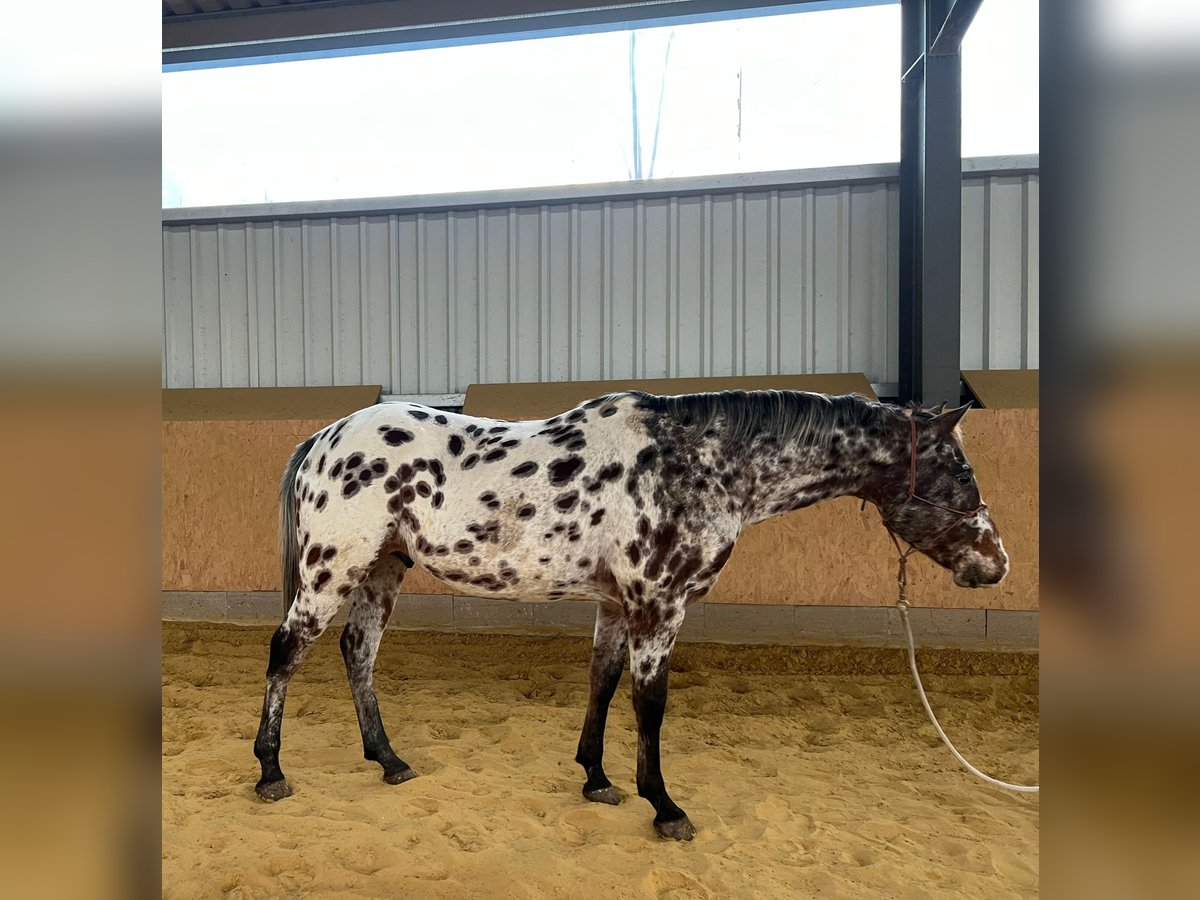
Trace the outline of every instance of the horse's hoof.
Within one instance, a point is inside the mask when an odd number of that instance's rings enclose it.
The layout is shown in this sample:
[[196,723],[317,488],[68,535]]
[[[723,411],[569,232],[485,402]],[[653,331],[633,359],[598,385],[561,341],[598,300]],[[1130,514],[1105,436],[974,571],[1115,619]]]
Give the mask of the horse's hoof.
[[383,774],[383,779],[387,784],[397,785],[417,777],[417,773],[409,767],[396,771]]
[[263,800],[267,802],[274,802],[290,796],[294,793],[285,778],[270,782],[266,782],[260,781],[255,788],[256,794]]
[[617,806],[621,801],[621,797],[615,786],[609,785],[604,787],[583,790],[583,795],[588,801]]
[[655,821],[653,825],[660,836],[680,841],[691,841],[695,835],[696,829],[685,815],[683,818],[663,822]]

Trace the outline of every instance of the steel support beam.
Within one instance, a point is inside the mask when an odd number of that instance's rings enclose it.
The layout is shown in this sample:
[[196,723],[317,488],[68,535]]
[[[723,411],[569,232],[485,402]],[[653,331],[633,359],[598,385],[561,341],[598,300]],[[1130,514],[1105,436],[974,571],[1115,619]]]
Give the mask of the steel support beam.
[[960,370],[961,272],[961,40],[981,0],[902,0],[902,80],[899,273],[899,393],[901,401],[958,403],[961,392]]

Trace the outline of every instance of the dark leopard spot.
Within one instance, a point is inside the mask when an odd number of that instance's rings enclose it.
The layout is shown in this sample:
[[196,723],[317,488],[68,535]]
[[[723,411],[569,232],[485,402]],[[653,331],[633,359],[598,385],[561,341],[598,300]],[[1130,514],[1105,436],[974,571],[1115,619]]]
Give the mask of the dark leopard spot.
[[427,482],[421,481],[416,486],[416,493],[422,497],[430,497],[432,493],[432,488]]
[[573,479],[583,468],[585,464],[583,459],[577,455],[563,459],[559,459],[549,464],[548,468],[551,484],[558,486],[564,485]]
[[358,491],[361,483],[357,481],[350,481],[344,485],[342,493],[343,493],[343,497],[348,499],[354,496]]
[[590,519],[590,524],[594,526],[598,525],[605,515],[605,509],[601,508],[593,512]]
[[518,518],[527,519],[535,515],[536,511],[536,507],[532,504],[526,504],[518,509],[517,514]]
[[444,499],[443,493],[439,491],[434,493],[431,500],[431,504],[434,509],[439,508],[443,505]]
[[475,453],[472,453],[465,458],[462,464],[462,469],[471,469],[479,462],[479,455]]
[[522,478],[532,476],[538,469],[538,463],[533,461],[528,461],[514,468],[511,473],[513,476]]
[[319,593],[332,576],[329,570],[323,570],[318,573],[313,583],[313,591]]
[[343,461],[340,459],[334,463],[329,472],[330,477],[336,479],[342,471]]
[[333,558],[337,553],[337,549],[333,547],[328,547],[322,552],[321,557],[322,560],[327,561]]
[[462,452],[464,445],[462,437],[456,434],[450,437],[448,443],[449,452],[454,456],[459,456]]
[[403,429],[393,428],[386,432],[383,437],[388,444],[394,446],[398,446],[413,440],[413,434]]
[[440,425],[446,425],[448,421],[446,416],[438,414],[434,418],[435,422]]
[[507,455],[507,451],[503,449],[496,449],[489,452],[483,457],[484,461],[488,463],[498,461],[505,458]]
[[423,421],[429,418],[429,413],[419,410],[410,410],[409,414],[414,420]]
[[455,543],[453,548],[456,552],[465,554],[469,553],[473,550],[475,545],[472,541],[463,539]]
[[317,498],[315,504],[315,509],[319,511],[323,510],[327,503],[328,497],[328,493],[323,491]]
[[575,507],[579,499],[579,495],[577,491],[573,491],[556,498],[555,504],[556,508],[563,512],[568,512]]

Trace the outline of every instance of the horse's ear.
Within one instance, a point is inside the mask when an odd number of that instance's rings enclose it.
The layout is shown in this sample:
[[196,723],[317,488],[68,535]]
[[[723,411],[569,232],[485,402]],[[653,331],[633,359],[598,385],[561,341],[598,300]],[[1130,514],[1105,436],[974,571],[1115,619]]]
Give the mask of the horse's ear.
[[950,434],[959,424],[966,413],[973,404],[969,401],[961,407],[940,412],[933,421],[940,430],[945,434]]

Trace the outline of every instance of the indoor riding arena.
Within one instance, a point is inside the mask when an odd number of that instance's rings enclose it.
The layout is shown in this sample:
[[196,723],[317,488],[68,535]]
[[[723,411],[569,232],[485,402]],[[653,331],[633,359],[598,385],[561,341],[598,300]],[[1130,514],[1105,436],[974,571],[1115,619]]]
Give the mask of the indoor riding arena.
[[1029,897],[1039,894],[1039,518],[1037,0],[807,3],[492,4],[485,19],[472,4],[323,2],[274,4],[163,2],[162,893],[164,897],[576,898]]

